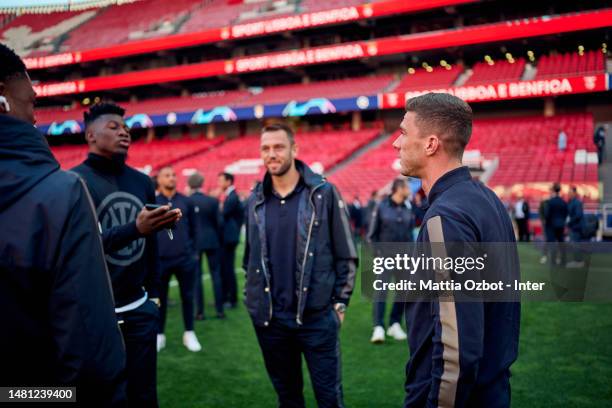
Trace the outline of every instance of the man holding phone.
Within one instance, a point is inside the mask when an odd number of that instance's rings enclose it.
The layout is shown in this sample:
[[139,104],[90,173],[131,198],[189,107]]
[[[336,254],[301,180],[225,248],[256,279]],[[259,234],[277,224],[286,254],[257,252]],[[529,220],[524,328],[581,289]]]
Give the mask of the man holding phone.
[[163,206],[149,211],[144,204],[155,203],[155,193],[150,178],[125,164],[131,137],[123,118],[124,109],[114,104],[104,103],[92,106],[89,111],[84,113],[85,133],[90,152],[86,160],[72,170],[83,177],[92,196],[98,217],[106,259],[110,274],[115,298],[115,311],[119,320],[126,347],[128,385],[127,390],[129,406],[157,407],[156,378],[156,339],[159,315],[159,265],[156,232],[177,222],[182,216],[181,210]]

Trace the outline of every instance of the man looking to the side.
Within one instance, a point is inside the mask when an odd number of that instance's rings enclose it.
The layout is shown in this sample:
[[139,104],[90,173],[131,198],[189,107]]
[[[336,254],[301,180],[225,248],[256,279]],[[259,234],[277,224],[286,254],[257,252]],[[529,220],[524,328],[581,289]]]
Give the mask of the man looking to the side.
[[114,104],[105,103],[92,106],[84,115],[86,140],[89,146],[89,155],[83,163],[72,169],[83,177],[92,196],[98,217],[115,299],[115,311],[120,322],[127,353],[128,401],[130,406],[157,407],[156,374],[156,340],[159,312],[159,266],[157,242],[155,232],[177,222],[181,216],[180,209],[172,210],[166,205],[148,212],[144,205],[155,203],[155,194],[150,177],[124,164],[132,138],[123,118],[124,109]]
[[335,187],[296,158],[297,151],[293,131],[283,123],[263,127],[260,142],[260,154],[267,171],[263,181],[255,187],[247,202],[247,238],[243,265],[247,275],[246,288],[246,306],[253,322],[268,373],[278,396],[278,402],[281,407],[304,407],[301,360],[303,355],[307,363],[318,407],[343,407],[339,339],[339,329],[354,286],[357,257],[350,228],[347,208]]
[[[455,301],[453,291],[449,298],[443,300],[435,299],[406,303],[406,317],[411,354],[407,367],[405,407],[510,407],[510,367],[517,357],[520,317],[520,304],[516,302],[486,302],[478,299],[468,302]],[[467,167],[462,165],[463,152],[470,138],[472,129],[472,110],[464,101],[452,95],[441,93],[429,93],[409,100],[406,105],[407,111],[400,126],[401,133],[392,145],[399,153],[402,175],[420,178],[428,201],[428,207],[417,241],[421,243],[454,243],[463,242],[508,243],[512,259],[504,260],[514,265],[518,264],[513,226],[503,204],[493,192],[481,183],[473,180]],[[507,272],[518,280],[518,269]]]

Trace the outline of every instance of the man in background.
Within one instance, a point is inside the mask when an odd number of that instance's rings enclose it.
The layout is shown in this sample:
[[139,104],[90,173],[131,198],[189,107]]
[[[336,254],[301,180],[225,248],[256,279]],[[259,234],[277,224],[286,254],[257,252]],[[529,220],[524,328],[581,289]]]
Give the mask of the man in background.
[[561,187],[559,183],[554,183],[551,188],[552,196],[547,202],[545,209],[545,224],[547,240],[547,244],[549,249],[549,260],[552,264],[565,265],[565,251],[562,243],[565,241],[565,230],[566,220],[568,213],[568,208],[566,203],[560,196]]
[[180,291],[184,327],[183,344],[189,351],[198,352],[202,349],[194,331],[194,294],[195,276],[198,269],[196,251],[194,247],[195,239],[196,223],[193,204],[189,198],[176,191],[176,175],[171,166],[165,166],[159,170],[157,177],[159,193],[156,198],[157,204],[179,209],[184,216],[183,221],[167,230],[158,232],[158,236],[161,271],[160,310],[161,316],[157,340],[157,350],[159,351],[166,346],[166,338],[164,333],[167,314],[168,293],[171,277],[175,276],[178,282]]
[[[570,189],[570,199],[567,206],[568,210],[568,218],[567,225],[569,232],[570,243],[579,243],[583,241],[584,217],[583,204],[581,200],[576,187],[573,185]],[[578,248],[575,248],[574,253],[574,259],[565,266],[569,267],[580,267],[584,266],[583,257],[578,244]]]
[[23,62],[10,48],[0,44],[0,164],[0,301],[0,362],[0,385],[20,387],[31,386],[75,386],[79,406],[126,406],[125,351],[113,309],[114,302],[93,204],[84,183],[73,173],[61,171],[44,137],[34,126],[34,104],[36,95]]
[[235,273],[235,252],[240,239],[240,233],[244,218],[243,207],[239,197],[235,190],[234,183],[234,175],[227,173],[220,173],[218,177],[218,184],[221,191],[225,198],[222,205],[222,263],[221,269],[223,297],[223,302],[225,306],[233,308],[237,307],[237,285]]
[[127,386],[128,402],[130,406],[157,407],[156,372],[156,338],[159,314],[159,262],[156,232],[178,221],[181,216],[180,210],[172,210],[166,205],[151,211],[145,209],[145,204],[155,203],[155,194],[150,177],[126,165],[127,153],[131,143],[131,136],[123,117],[125,110],[115,104],[104,103],[95,105],[84,113],[85,135],[89,148],[87,159],[72,170],[83,176],[96,208],[115,299],[115,312],[120,323],[127,354]]
[[204,256],[206,256],[209,270],[212,281],[215,306],[217,318],[225,318],[223,307],[220,255],[220,221],[219,200],[202,192],[202,186],[204,182],[204,178],[201,174],[196,172],[188,178],[188,184],[192,193],[190,197],[194,207],[194,212],[196,232],[195,246],[199,257],[196,273],[195,297],[196,309],[196,319],[203,319],[205,315],[204,306],[204,293],[201,269]]
[[518,231],[519,241],[524,242],[530,242],[529,223],[529,219],[530,211],[528,202],[524,198],[521,194],[515,204],[513,213],[517,225]]
[[606,136],[608,128],[608,124],[598,127],[595,132],[593,137],[593,141],[597,149],[598,160],[598,164],[602,165],[601,164],[604,156]]
[[359,198],[356,194],[352,202],[349,206],[349,212],[351,223],[353,227],[353,231],[355,240],[360,240],[362,236],[364,220],[364,211]]
[[[413,242],[413,230],[415,225],[414,216],[409,204],[410,188],[404,179],[395,179],[391,188],[391,194],[380,202],[373,211],[371,224],[367,237],[368,241],[385,243],[396,242]],[[386,303],[386,293],[378,293],[383,298],[377,298],[373,303],[373,333],[370,341],[374,344],[379,344],[385,342],[385,330],[384,319]],[[394,298],[392,305],[388,328],[386,334],[398,341],[404,341],[407,337],[401,326],[404,309],[404,303]],[[384,281],[391,281],[389,276]]]

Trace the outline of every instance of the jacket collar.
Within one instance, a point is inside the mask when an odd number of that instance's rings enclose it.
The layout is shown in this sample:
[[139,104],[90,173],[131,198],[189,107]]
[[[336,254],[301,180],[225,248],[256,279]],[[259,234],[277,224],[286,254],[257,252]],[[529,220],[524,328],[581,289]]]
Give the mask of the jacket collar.
[[[296,168],[299,173],[302,180],[306,187],[311,190],[325,181],[323,176],[313,172],[305,163],[295,158],[295,164]],[[267,171],[262,182],[255,187],[255,194],[257,197],[257,201],[264,201],[264,191],[271,191],[272,187],[272,182],[270,174]]]
[[462,166],[446,173],[435,182],[427,198],[427,203],[430,207],[434,202],[442,193],[455,184],[463,181],[467,181],[471,180],[471,176],[469,170],[467,166]]
[[104,173],[116,174],[120,174],[124,171],[126,155],[116,155],[113,159],[109,159],[100,155],[90,152],[86,160],[85,159],[85,164],[91,167]]

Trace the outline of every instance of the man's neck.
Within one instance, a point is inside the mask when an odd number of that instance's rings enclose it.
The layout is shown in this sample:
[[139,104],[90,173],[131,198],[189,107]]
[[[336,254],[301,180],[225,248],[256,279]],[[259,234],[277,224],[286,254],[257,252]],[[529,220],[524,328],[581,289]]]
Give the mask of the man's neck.
[[438,179],[442,177],[445,174],[462,166],[462,163],[459,161],[453,161],[440,164],[436,163],[432,163],[432,166],[424,173],[426,173],[421,179],[422,183],[422,187],[427,196],[431,190],[431,189]]
[[287,172],[281,176],[272,176],[272,185],[274,190],[280,195],[284,197],[294,190],[299,181],[300,177],[299,173],[295,167],[295,164],[292,164],[291,168]]
[[90,149],[90,153],[92,153],[105,159],[113,161],[113,154],[106,152],[102,152],[94,149]]
[[161,188],[160,191],[162,195],[169,199],[173,197],[176,193],[176,189],[169,189]]

